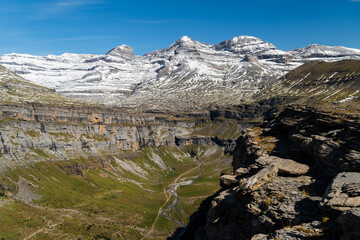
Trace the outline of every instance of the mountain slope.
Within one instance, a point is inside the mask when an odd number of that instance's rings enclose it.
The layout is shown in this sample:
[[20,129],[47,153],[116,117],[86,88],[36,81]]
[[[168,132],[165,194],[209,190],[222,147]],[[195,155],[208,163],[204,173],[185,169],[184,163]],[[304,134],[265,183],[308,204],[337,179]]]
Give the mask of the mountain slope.
[[303,48],[297,49],[290,51],[289,52],[298,58],[321,58],[325,57],[332,58],[330,57],[339,58],[349,56],[355,57],[359,57],[360,55],[360,50],[356,49],[348,48],[340,46],[326,46],[317,44],[313,44]]
[[57,105],[57,104],[68,105],[77,105],[81,104],[81,102],[71,99],[65,97],[57,93],[52,89],[40,86],[30,82],[15,74],[4,67],[0,65],[0,102],[5,103],[19,103],[17,104],[26,103],[32,103],[37,102],[37,103]]
[[309,62],[291,71],[273,85],[259,93],[255,98],[260,99],[283,96],[301,99],[301,101],[323,103],[327,102],[344,103],[359,102],[360,98],[360,60],[342,60],[344,61],[332,62],[321,62],[315,61]]

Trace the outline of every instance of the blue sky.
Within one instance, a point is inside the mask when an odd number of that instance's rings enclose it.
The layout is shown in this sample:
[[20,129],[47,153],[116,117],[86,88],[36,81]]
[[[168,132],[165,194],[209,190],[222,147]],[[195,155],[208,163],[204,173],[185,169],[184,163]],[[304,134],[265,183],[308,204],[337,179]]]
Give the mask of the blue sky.
[[288,50],[303,47],[313,43],[328,45],[339,45],[356,48],[360,48],[360,0],[252,0],[220,1],[186,0],[168,1],[158,0],[1,0],[0,11],[0,55],[15,52],[41,55],[54,54],[61,54],[65,52],[103,54],[114,47],[123,44],[131,45],[137,55],[166,47],[184,35],[191,37],[198,41],[215,44],[238,35],[252,35],[272,43],[282,50]]

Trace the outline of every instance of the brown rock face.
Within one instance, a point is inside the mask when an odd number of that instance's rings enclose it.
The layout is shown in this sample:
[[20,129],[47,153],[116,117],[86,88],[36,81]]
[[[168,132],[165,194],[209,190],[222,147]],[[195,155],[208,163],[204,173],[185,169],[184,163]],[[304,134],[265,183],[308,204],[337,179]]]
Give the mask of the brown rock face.
[[231,175],[222,175],[220,178],[220,186],[225,187],[227,187],[238,184],[239,182],[239,180],[235,177],[237,176]]

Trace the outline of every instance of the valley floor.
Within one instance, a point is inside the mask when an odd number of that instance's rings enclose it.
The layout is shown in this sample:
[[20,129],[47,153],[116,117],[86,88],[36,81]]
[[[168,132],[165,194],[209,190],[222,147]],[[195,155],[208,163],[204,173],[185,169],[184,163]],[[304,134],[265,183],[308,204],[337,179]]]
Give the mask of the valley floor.
[[[196,210],[203,199],[217,191],[220,172],[229,166],[228,156],[224,155],[223,149],[215,145],[209,146],[202,146],[192,145],[181,149],[177,147],[144,148],[132,162],[140,165],[133,168],[141,174],[137,175],[121,167],[124,163],[118,163],[109,159],[117,159],[116,154],[109,155],[107,160],[100,163],[87,162],[87,167],[83,169],[76,169],[84,160],[77,160],[52,162],[50,161],[35,163],[24,168],[20,167],[10,170],[1,174],[3,183],[0,211],[1,220],[0,236],[6,239],[164,239],[176,229],[178,225],[161,215],[162,211],[171,204],[174,198],[165,191],[171,185],[178,182],[192,179],[198,175],[199,165],[189,153],[195,154],[204,164],[202,176],[196,179],[192,185],[180,186],[178,190],[179,200],[178,205],[166,211],[167,215],[187,225],[190,215]],[[166,167],[162,169],[154,165],[152,159],[155,155],[159,156]],[[218,161],[222,159],[227,163],[220,166]]]

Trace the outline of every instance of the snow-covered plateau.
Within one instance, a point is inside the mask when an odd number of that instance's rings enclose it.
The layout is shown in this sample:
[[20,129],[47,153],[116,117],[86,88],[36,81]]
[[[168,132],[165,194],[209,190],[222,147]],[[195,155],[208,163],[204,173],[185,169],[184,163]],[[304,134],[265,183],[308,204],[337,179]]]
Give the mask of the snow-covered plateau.
[[194,109],[215,104],[234,104],[247,99],[252,95],[278,79],[289,71],[306,62],[315,60],[328,61],[337,61],[345,59],[360,59],[360,50],[342,47],[332,47],[314,44],[306,47],[289,51],[281,51],[272,44],[250,36],[238,36],[215,45],[198,42],[188,37],[184,36],[167,48],[148,53],[142,56],[134,55],[132,48],[126,45],[117,46],[104,55],[78,54],[67,53],[60,55],[34,56],[26,54],[7,54],[0,57],[0,64],[26,79],[43,86],[54,89],[60,94],[75,99],[99,102],[112,106],[123,107],[134,107],[148,109]]

